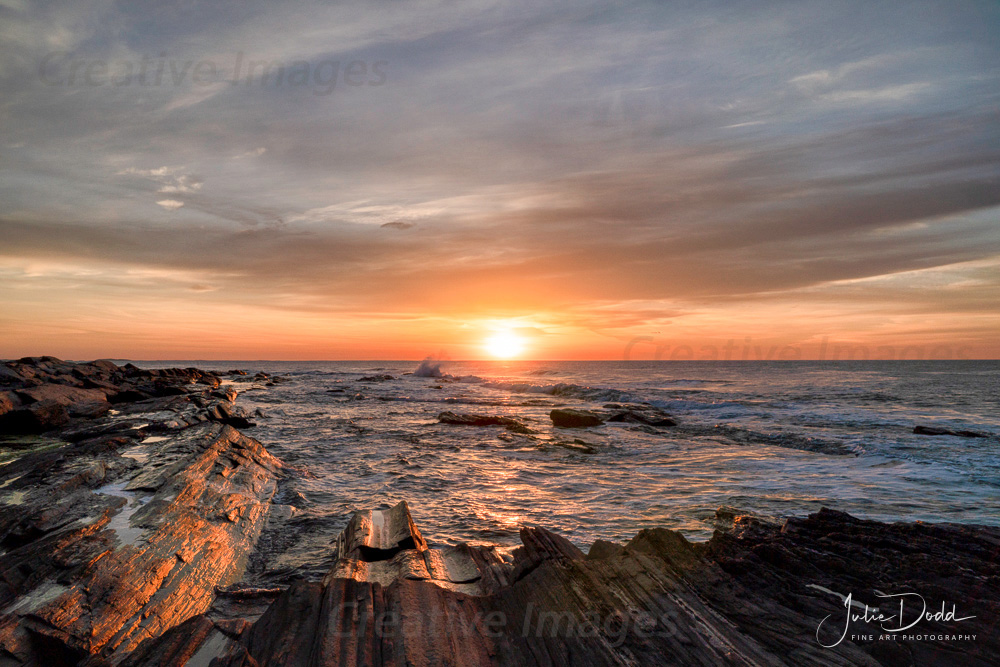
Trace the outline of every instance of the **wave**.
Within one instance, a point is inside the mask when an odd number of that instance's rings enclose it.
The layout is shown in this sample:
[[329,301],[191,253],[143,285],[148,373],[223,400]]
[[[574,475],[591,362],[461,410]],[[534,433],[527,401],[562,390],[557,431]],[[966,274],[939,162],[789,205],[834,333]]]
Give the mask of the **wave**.
[[513,404],[507,402],[495,400],[481,399],[456,398],[452,397],[438,398],[421,398],[409,396],[376,396],[371,399],[386,402],[419,403],[456,405],[454,404],[465,405],[499,406],[507,407]]
[[838,441],[789,432],[774,432],[768,433],[731,425],[717,424],[710,428],[689,427],[684,430],[695,435],[700,435],[721,437],[726,441],[740,445],[767,445],[831,455],[860,455],[865,451],[857,446],[850,446]]
[[707,384],[730,385],[734,384],[734,382],[730,380],[695,379],[683,378],[679,378],[677,379],[666,379],[662,381],[663,387],[665,389],[670,389],[677,386],[695,386]]
[[414,376],[421,377],[440,378],[447,377],[440,371],[441,363],[439,362],[435,363],[435,359],[429,356],[422,361],[418,367],[413,373]]
[[560,383],[549,385],[539,385],[528,383],[512,383],[492,381],[485,381],[481,384],[490,388],[513,393],[523,393],[544,394],[564,398],[571,398],[595,402],[638,402],[632,393],[618,389],[610,388],[593,387],[569,383]]
[[282,374],[294,377],[330,376],[341,376],[356,375],[359,373],[352,371],[340,371],[318,370],[292,370]]
[[440,372],[440,363],[433,363],[432,358],[427,357],[413,374],[419,377],[429,377],[457,383],[475,384],[492,389],[514,393],[532,393],[597,402],[638,402],[633,394],[627,391],[611,388],[592,387],[570,383],[561,383],[546,385],[539,385],[528,382],[502,382],[475,375],[457,376]]
[[680,399],[673,400],[649,400],[649,404],[666,411],[726,411],[727,416],[713,415],[713,418],[731,418],[761,415],[761,410],[756,407],[750,407],[738,402],[726,401],[710,401],[712,402]]

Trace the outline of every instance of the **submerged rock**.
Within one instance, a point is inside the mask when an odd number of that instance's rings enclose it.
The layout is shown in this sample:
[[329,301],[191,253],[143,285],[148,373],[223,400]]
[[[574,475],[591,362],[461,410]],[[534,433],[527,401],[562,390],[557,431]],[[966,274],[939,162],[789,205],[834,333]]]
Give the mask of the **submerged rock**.
[[952,430],[943,428],[921,425],[916,425],[913,430],[914,434],[937,436],[944,435],[971,438],[987,438],[991,436],[987,433],[969,430]]
[[676,426],[677,422],[667,413],[652,406],[646,405],[611,405],[611,414],[605,419],[609,422],[624,422],[641,424],[658,427],[667,427]]
[[502,426],[513,433],[530,434],[534,432],[520,420],[514,417],[473,414],[459,414],[449,411],[444,411],[437,416],[440,423],[465,426]]
[[600,415],[595,412],[585,410],[568,408],[557,408],[550,411],[550,418],[555,426],[565,428],[582,428],[604,424],[604,421]]
[[364,382],[383,382],[397,379],[393,375],[387,374],[376,374],[362,377],[357,381]]

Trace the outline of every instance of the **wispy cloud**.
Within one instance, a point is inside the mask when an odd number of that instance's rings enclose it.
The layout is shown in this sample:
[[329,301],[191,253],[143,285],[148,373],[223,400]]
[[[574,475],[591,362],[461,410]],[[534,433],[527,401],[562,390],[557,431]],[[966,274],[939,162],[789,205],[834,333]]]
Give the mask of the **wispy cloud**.
[[[0,115],[8,141],[1,153],[0,257],[81,266],[189,272],[197,278],[169,284],[171,308],[190,299],[222,309],[281,310],[284,317],[325,318],[316,329],[393,318],[527,317],[545,331],[567,327],[613,337],[724,321],[755,321],[752,304],[824,325],[868,300],[904,314],[989,313],[990,266],[954,272],[1000,254],[996,213],[1000,204],[1000,51],[994,35],[1000,12],[994,4],[969,1],[920,9],[849,1],[762,4],[753,8],[718,4],[557,2],[549,4],[406,0],[372,7],[361,2],[133,3],[87,0],[72,6],[9,3],[3,7]],[[308,65],[308,86],[247,84],[246,68],[249,61]],[[138,299],[151,287],[137,282],[132,292],[84,273],[72,279],[111,299]],[[71,311],[68,282],[47,284],[50,302]],[[130,85],[115,85],[99,76],[103,62],[112,71],[133,67]],[[198,63],[213,64],[218,80],[194,81]],[[328,95],[317,95],[316,73],[335,75]],[[0,302],[29,319],[29,305]],[[47,77],[44,62],[59,63],[59,77]],[[37,313],[39,329],[59,319]]]

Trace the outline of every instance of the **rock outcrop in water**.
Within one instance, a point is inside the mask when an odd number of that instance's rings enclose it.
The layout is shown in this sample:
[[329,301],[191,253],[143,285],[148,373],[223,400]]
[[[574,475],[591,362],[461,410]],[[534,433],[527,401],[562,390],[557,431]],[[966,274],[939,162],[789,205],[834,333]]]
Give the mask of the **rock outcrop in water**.
[[658,427],[669,427],[676,426],[677,422],[668,414],[652,406],[646,405],[626,405],[610,404],[604,407],[611,408],[611,413],[607,418],[607,422],[621,422],[641,424]]
[[[707,544],[690,544],[680,533],[660,528],[643,530],[626,544],[598,541],[587,552],[541,527],[524,527],[518,549],[485,545],[434,546],[422,536],[406,504],[357,513],[330,547],[332,565],[325,576],[264,589],[245,579],[245,566],[267,521],[280,528],[289,508],[273,504],[278,481],[288,470],[259,444],[223,422],[236,413],[234,391],[211,374],[191,369],[148,371],[101,362],[71,365],[46,357],[0,365],[0,404],[7,414],[41,404],[58,419],[31,423],[57,429],[28,442],[30,449],[0,470],[0,665],[252,666],[353,664],[360,665],[1000,665],[1000,528],[865,521],[831,510],[779,523],[720,511],[721,528]],[[880,605],[886,615],[904,601],[906,623],[915,620],[922,599],[931,613],[900,636],[864,619],[850,620],[846,613]]]
[[583,428],[602,425],[606,422],[617,423],[628,423],[646,426],[659,427],[669,427],[676,426],[677,422],[668,414],[650,405],[640,404],[606,404],[607,412],[602,412],[572,408],[556,408],[549,413],[554,426],[562,428]]
[[943,435],[970,438],[989,438],[990,434],[982,432],[969,430],[954,430],[938,427],[922,425],[916,425],[913,430],[914,434],[935,436],[939,435]]
[[600,425],[604,423],[603,417],[595,412],[587,410],[568,408],[557,408],[550,411],[550,417],[554,426],[562,428],[583,428]]
[[439,413],[438,419],[440,423],[463,426],[502,426],[513,433],[530,434],[534,432],[519,419],[512,417],[497,415],[465,414],[457,414],[450,411]]

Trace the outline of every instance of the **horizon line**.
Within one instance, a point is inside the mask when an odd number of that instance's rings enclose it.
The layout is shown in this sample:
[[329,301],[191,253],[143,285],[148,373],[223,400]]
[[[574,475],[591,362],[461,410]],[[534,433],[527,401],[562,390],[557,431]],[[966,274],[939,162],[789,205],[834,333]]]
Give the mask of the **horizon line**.
[[[220,359],[198,358],[154,358],[144,359],[120,357],[99,357],[91,359],[65,359],[54,357],[64,361],[83,363],[104,360],[114,362],[141,363],[191,362],[206,363],[345,363],[349,362],[372,363],[376,362],[391,363],[419,363],[427,360],[442,363],[500,363],[505,364],[528,363],[561,363],[612,362],[625,363],[648,362],[671,363],[790,363],[813,362],[854,363],[863,362],[991,362],[1000,361],[1000,357],[986,358],[961,358],[894,359],[888,358],[860,359],[837,359],[815,358],[793,359],[625,359],[618,358],[590,359],[436,359],[432,357],[401,359],[360,358],[356,359]],[[3,358],[0,362],[4,363],[53,355],[24,355],[20,357]]]

